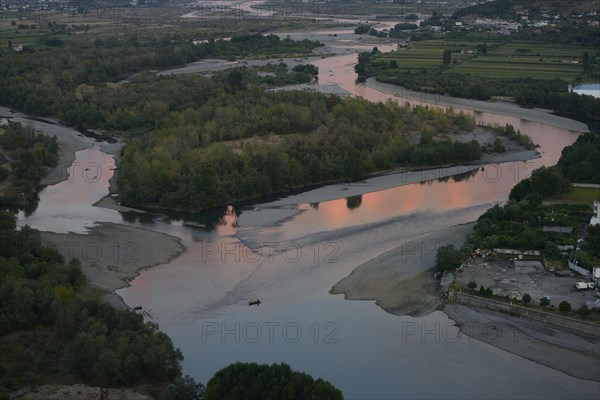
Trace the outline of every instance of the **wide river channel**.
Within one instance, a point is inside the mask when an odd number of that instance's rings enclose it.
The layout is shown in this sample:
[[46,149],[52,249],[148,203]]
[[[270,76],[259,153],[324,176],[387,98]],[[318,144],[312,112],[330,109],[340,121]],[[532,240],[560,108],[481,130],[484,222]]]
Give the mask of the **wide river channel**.
[[[44,188],[36,211],[19,214],[19,224],[56,232],[82,232],[99,222],[113,222],[146,228],[180,237],[187,250],[169,263],[147,269],[131,282],[131,286],[117,292],[129,306],[142,306],[184,352],[184,372],[204,383],[219,369],[234,361],[287,362],[291,367],[331,381],[350,399],[449,398],[598,398],[600,391],[598,382],[583,381],[462,335],[441,310],[422,317],[396,316],[385,312],[371,301],[345,301],[342,295],[329,295],[331,287],[363,263],[401,244],[421,252],[421,257],[397,266],[399,273],[420,271],[430,267],[435,249],[426,237],[442,233],[452,226],[472,222],[493,204],[505,202],[511,187],[538,166],[555,164],[563,148],[573,142],[580,133],[525,119],[485,112],[473,113],[479,123],[510,123],[539,143],[541,157],[530,161],[505,163],[476,168],[468,178],[442,178],[448,171],[419,176],[428,182],[407,184],[407,175],[392,174],[355,183],[335,185],[251,205],[235,206],[234,210],[193,215],[124,213],[91,205],[107,194],[114,158],[102,151],[102,143],[76,153],[75,169],[87,165],[101,166],[88,180],[72,179]],[[344,54],[313,61],[320,68],[320,81],[372,101],[400,98],[354,82],[356,54]],[[24,117],[20,119],[40,130],[63,129],[62,134],[75,136],[77,132]],[[339,48],[347,47],[349,31],[322,31],[325,38],[336,32]],[[260,307],[249,307],[247,302],[259,298]],[[470,170],[465,167],[456,167],[453,174]]]

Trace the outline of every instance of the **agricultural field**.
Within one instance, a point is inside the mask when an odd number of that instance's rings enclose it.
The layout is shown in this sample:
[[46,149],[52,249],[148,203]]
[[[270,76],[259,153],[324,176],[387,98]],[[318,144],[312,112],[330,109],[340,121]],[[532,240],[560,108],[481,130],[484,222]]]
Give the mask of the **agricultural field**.
[[45,45],[40,43],[39,38],[49,33],[49,29],[45,28],[25,29],[21,29],[17,26],[11,26],[10,23],[2,23],[0,26],[0,50],[3,51],[8,50],[8,41],[10,40],[14,46],[18,44],[25,46],[30,46],[36,48],[45,47]]
[[[442,69],[442,59],[444,50],[449,48],[452,52],[450,68],[445,69],[444,73],[453,72],[490,77],[552,79],[559,78],[568,81],[574,81],[583,73],[582,56],[585,51],[590,52],[590,48],[547,45],[531,42],[513,42],[499,43],[481,41],[459,40],[430,40],[419,42],[413,42],[413,47],[385,54],[380,57],[377,61],[396,61],[398,70],[405,71],[412,71],[424,68],[429,69]],[[487,46],[487,55],[477,51],[477,46]]]
[[600,197],[600,189],[594,188],[586,188],[574,187],[568,192],[561,195],[560,198],[554,199],[550,199],[547,203],[578,204],[591,206],[596,199]]
[[[419,42],[409,49],[404,49],[393,52],[385,53],[378,58],[378,61],[396,61],[398,70],[408,71],[417,70],[424,68],[428,69],[433,68],[442,68],[442,55],[444,50],[448,48],[448,44],[443,40],[429,40],[427,41]],[[457,53],[452,56],[459,56]]]
[[539,79],[553,79],[558,78],[573,82],[583,71],[582,60],[583,53],[590,50],[585,48],[550,45],[542,45],[538,43],[516,42],[503,44],[484,55],[478,55],[472,59],[460,64],[451,70],[456,72],[467,73],[493,77],[522,78],[529,77]]

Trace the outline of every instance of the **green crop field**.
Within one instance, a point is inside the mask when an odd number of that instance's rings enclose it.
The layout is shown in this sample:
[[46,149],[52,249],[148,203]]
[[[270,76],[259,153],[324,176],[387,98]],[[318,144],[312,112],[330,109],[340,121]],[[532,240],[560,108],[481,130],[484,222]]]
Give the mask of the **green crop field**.
[[[378,60],[389,62],[394,60],[398,65],[397,69],[401,71],[410,71],[424,68],[431,69],[442,68],[443,50],[448,49],[452,50],[452,65],[444,72],[455,73],[462,73],[482,76],[510,78],[563,79],[567,81],[573,81],[580,76],[583,71],[581,60],[584,52],[590,50],[583,47],[575,47],[551,45],[545,45],[535,42],[523,42],[489,43],[479,40],[470,41],[466,39],[432,40],[413,42],[413,48],[404,49],[382,55]],[[488,54],[477,53],[476,48],[482,45],[488,45]],[[473,54],[461,54],[461,50],[473,49]]]
[[549,199],[549,202],[556,203],[579,204],[592,206],[593,202],[600,196],[600,189],[594,188],[583,188],[575,187],[570,191],[562,195],[557,199]]
[[525,49],[530,50],[529,54],[531,55],[549,57],[581,57],[585,51],[590,51],[590,48],[570,46],[544,45],[537,42],[524,42],[513,42],[504,44],[494,51],[494,54],[499,55],[514,55],[517,53],[517,49]]
[[2,29],[0,29],[0,49],[4,50],[8,49],[8,41],[11,40],[13,45],[19,44],[25,46],[31,46],[35,48],[40,47],[46,47],[38,42],[41,36],[48,34],[49,30],[40,28],[36,29],[20,29],[16,26],[10,26],[4,25]]
[[540,79],[551,79],[560,78],[568,81],[576,79],[582,73],[582,66],[575,64],[560,64],[541,61],[536,62],[534,61],[504,60],[506,59],[490,56],[480,56],[460,64],[455,68],[450,71],[457,72],[496,77],[500,76],[505,77],[519,78],[528,77]]

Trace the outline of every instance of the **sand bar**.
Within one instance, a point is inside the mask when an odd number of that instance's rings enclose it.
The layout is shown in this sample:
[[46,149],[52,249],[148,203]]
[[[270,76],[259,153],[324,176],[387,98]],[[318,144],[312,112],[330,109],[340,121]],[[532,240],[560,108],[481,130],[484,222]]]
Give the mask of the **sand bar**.
[[349,275],[333,286],[330,292],[334,294],[344,294],[346,299],[355,300],[375,300],[376,304],[388,312],[398,315],[422,316],[433,312],[441,303],[436,293],[436,283],[432,277],[433,273],[432,269],[435,265],[436,248],[449,244],[460,245],[471,231],[473,224],[465,224],[430,233],[401,244],[393,249],[374,258],[357,268]]
[[[172,236],[150,230],[137,227],[108,223],[102,223],[97,226],[90,228],[90,234],[41,232],[41,236],[43,244],[56,247],[64,257],[66,261],[76,258],[80,260],[82,265],[82,270],[89,284],[108,292],[112,292],[120,288],[128,286],[128,282],[139,274],[141,270],[155,265],[167,263],[185,250],[181,240]],[[108,297],[109,302],[114,303],[114,298]]]

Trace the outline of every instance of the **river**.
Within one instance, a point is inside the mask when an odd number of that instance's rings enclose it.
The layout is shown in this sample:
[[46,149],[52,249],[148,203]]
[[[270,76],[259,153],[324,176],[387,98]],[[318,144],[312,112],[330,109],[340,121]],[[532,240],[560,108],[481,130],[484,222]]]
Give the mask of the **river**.
[[[445,178],[449,171],[426,174],[427,183],[410,183],[410,174],[392,174],[357,183],[334,185],[234,210],[212,225],[211,216],[151,215],[127,213],[91,206],[107,193],[113,159],[98,146],[77,152],[74,167],[98,165],[102,173],[70,169],[84,178],[69,180],[42,189],[37,210],[19,214],[19,224],[59,232],[83,232],[97,222],[114,222],[143,227],[180,237],[188,250],[169,263],[143,271],[129,286],[117,292],[131,306],[143,306],[185,355],[184,372],[204,383],[219,369],[234,361],[285,362],[295,369],[329,380],[343,391],[346,398],[370,399],[375,398],[588,398],[600,395],[597,382],[581,381],[460,334],[446,315],[438,310],[423,317],[397,316],[385,312],[370,301],[345,301],[342,296],[328,294],[331,287],[363,263],[403,243],[420,253],[398,266],[398,273],[417,272],[431,267],[436,245],[461,240],[444,234],[455,226],[473,221],[491,205],[505,202],[511,187],[538,166],[555,164],[563,148],[575,140],[579,133],[523,119],[477,111],[474,115],[480,123],[511,123],[540,144],[541,158],[523,162],[511,162],[478,168],[460,178]],[[327,77],[326,81],[373,102],[396,97],[356,83],[352,65],[357,55],[346,54],[313,61]],[[249,307],[247,302],[259,298],[262,303],[257,307]],[[451,173],[470,171],[461,166]]]

